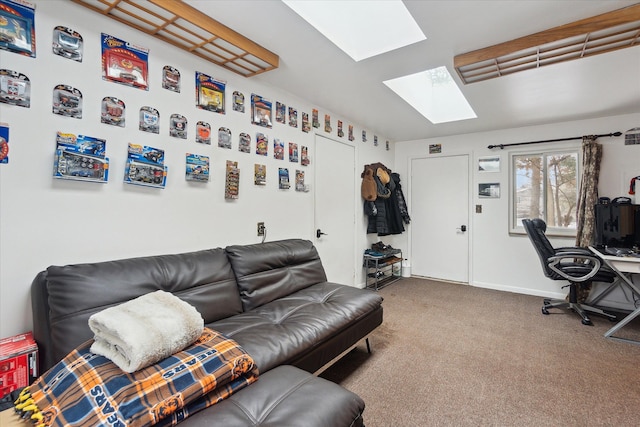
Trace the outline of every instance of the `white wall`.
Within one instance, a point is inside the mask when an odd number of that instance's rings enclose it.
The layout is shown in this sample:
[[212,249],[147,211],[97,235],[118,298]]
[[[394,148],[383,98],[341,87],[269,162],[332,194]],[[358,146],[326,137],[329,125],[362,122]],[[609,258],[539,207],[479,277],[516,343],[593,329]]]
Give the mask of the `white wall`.
[[[509,153],[531,149],[533,146],[520,146],[488,150],[487,145],[512,143],[573,137],[588,134],[606,134],[617,131],[624,132],[640,125],[640,114],[628,115],[554,124],[414,141],[398,142],[394,145],[396,158],[395,171],[408,178],[410,158],[428,156],[428,145],[433,144],[442,144],[442,156],[465,153],[469,155],[471,160],[470,217],[470,284],[477,286],[528,294],[552,297],[564,295],[557,283],[544,277],[537,257],[526,236],[508,235],[509,194]],[[630,177],[640,175],[640,145],[624,145],[624,136],[611,138],[607,137],[598,140],[603,146],[599,191],[600,196],[614,197],[627,195]],[[493,173],[478,173],[477,168],[478,158],[489,155],[501,155],[501,171]],[[501,197],[497,199],[479,199],[477,195],[478,183],[499,182],[501,186]],[[581,141],[547,143],[535,146],[541,150],[553,147],[579,147]],[[551,238],[555,246],[569,246],[575,243],[574,239]],[[397,239],[400,247],[408,248],[409,231]],[[482,204],[482,213],[475,214],[475,204]],[[405,191],[405,195],[410,196],[410,191]],[[409,197],[409,210],[412,204]],[[438,209],[447,209],[441,205]]]
[[[196,250],[233,244],[257,243],[256,223],[263,220],[267,224],[269,241],[295,237],[313,240],[314,134],[301,132],[302,114],[319,108],[321,128],[314,131],[338,140],[347,141],[348,124],[354,124],[358,176],[354,177],[359,189],[361,165],[379,161],[392,167],[394,152],[385,150],[385,135],[378,135],[380,146],[373,147],[373,132],[368,130],[368,143],[361,142],[362,128],[347,119],[281,90],[261,83],[258,78],[246,79],[69,2],[36,1],[36,59],[0,51],[0,67],[25,73],[31,80],[31,108],[24,108],[0,104],[0,121],[10,124],[10,162],[0,167],[0,337],[31,330],[30,284],[37,273],[49,266]],[[106,138],[110,169],[109,183],[103,184],[52,179],[56,131]],[[149,68],[150,91],[144,91],[101,80],[100,36],[102,32],[150,49]],[[162,190],[122,184],[128,142],[164,149],[169,170],[166,188]],[[250,93],[297,108],[299,128],[274,122],[272,130],[252,125],[250,119]],[[227,113],[223,115],[195,109],[195,70],[227,81]],[[69,26],[81,33],[85,41],[83,62],[79,63],[54,55],[51,50],[52,30],[57,25]],[[81,90],[84,97],[83,118],[79,120],[51,114],[52,89],[56,84],[68,84]],[[207,121],[215,131],[223,125],[233,133],[233,148],[228,150],[217,147],[217,140],[210,146],[195,143],[195,125],[198,120]],[[205,184],[185,182],[185,152],[207,155],[211,157],[211,181]],[[312,165],[304,168],[298,163],[273,159],[273,138],[309,147]],[[127,127],[121,128],[100,123],[100,102],[104,96],[114,96],[125,101],[127,109]],[[307,193],[277,189],[277,167],[289,167],[292,184],[296,168],[304,170],[311,191]],[[240,194],[236,201],[224,201],[224,168],[226,160],[238,161],[240,170]],[[138,131],[137,120],[139,108],[145,105],[157,108],[161,115],[160,135]],[[161,89],[161,70],[164,65],[174,65],[183,74],[180,94]],[[187,141],[168,137],[169,116],[173,113],[185,115],[189,121]],[[365,235],[366,223],[358,201],[356,230],[360,230],[357,250],[364,250],[375,238]],[[256,132],[266,133],[270,140],[269,157],[254,155]],[[254,163],[267,164],[267,185],[259,188],[253,184]],[[245,93],[246,112],[242,114],[231,110],[230,98],[235,89]],[[252,154],[238,152],[238,134],[245,131],[252,136]],[[331,114],[333,131],[330,135],[323,130],[324,113]],[[337,137],[337,119],[343,120],[345,137]],[[362,273],[357,269],[356,283],[362,282]]]

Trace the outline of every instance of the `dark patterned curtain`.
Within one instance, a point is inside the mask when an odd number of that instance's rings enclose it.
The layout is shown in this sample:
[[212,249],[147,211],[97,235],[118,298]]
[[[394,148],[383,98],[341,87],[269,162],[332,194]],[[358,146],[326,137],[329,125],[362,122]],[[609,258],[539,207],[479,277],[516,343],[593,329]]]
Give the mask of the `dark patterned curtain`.
[[[583,136],[582,149],[582,176],[579,188],[577,210],[577,221],[576,246],[586,247],[591,245],[595,229],[595,223],[594,206],[597,202],[598,196],[598,185],[601,159],[602,157],[602,145],[596,142],[597,136],[591,135],[589,136]],[[591,289],[590,285],[578,288],[578,302],[584,302],[588,296]]]

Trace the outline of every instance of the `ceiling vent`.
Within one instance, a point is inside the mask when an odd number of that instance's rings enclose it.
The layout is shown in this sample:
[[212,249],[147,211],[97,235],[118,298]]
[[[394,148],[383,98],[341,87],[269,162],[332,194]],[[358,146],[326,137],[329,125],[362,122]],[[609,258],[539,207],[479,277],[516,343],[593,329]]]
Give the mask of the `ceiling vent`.
[[571,23],[489,47],[459,55],[454,58],[454,67],[465,84],[482,81],[518,72],[622,49],[640,45],[640,3],[625,8]]
[[100,13],[170,44],[178,47],[204,59],[241,75],[248,77],[278,68],[280,57],[180,0],[73,0],[74,2]]

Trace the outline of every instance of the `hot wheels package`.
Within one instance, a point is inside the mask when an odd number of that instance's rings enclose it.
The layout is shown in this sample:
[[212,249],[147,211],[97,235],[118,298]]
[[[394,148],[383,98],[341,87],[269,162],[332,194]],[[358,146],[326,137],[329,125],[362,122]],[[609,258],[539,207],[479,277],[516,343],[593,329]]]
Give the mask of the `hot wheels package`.
[[159,188],[165,188],[166,184],[166,177],[168,168],[164,164],[164,151],[156,148],[128,143],[128,155],[125,169],[124,182],[130,184],[148,186]]
[[187,153],[186,156],[186,180],[189,181],[208,182],[209,178],[210,160],[208,156],[199,155],[195,154]]
[[88,181],[95,182],[106,183],[108,179],[108,171],[109,159],[105,157],[106,140],[82,135],[77,136],[73,134],[57,132],[56,141],[56,150],[53,175],[56,178]]

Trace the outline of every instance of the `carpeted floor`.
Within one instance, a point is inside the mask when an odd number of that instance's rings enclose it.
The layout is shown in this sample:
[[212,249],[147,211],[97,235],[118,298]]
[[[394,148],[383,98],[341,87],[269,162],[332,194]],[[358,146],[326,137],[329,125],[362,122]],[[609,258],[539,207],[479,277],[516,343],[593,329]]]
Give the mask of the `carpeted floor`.
[[[365,420],[367,427],[456,426],[640,426],[640,346],[606,339],[602,335],[614,324],[604,318],[592,316],[594,326],[582,325],[576,313],[555,309],[547,317],[540,313],[543,298],[413,278],[399,281],[379,291],[384,298],[384,322],[371,336],[372,353],[368,354],[364,345],[358,347],[321,375],[360,395],[366,403]],[[640,316],[620,331],[618,335],[640,340]]]

